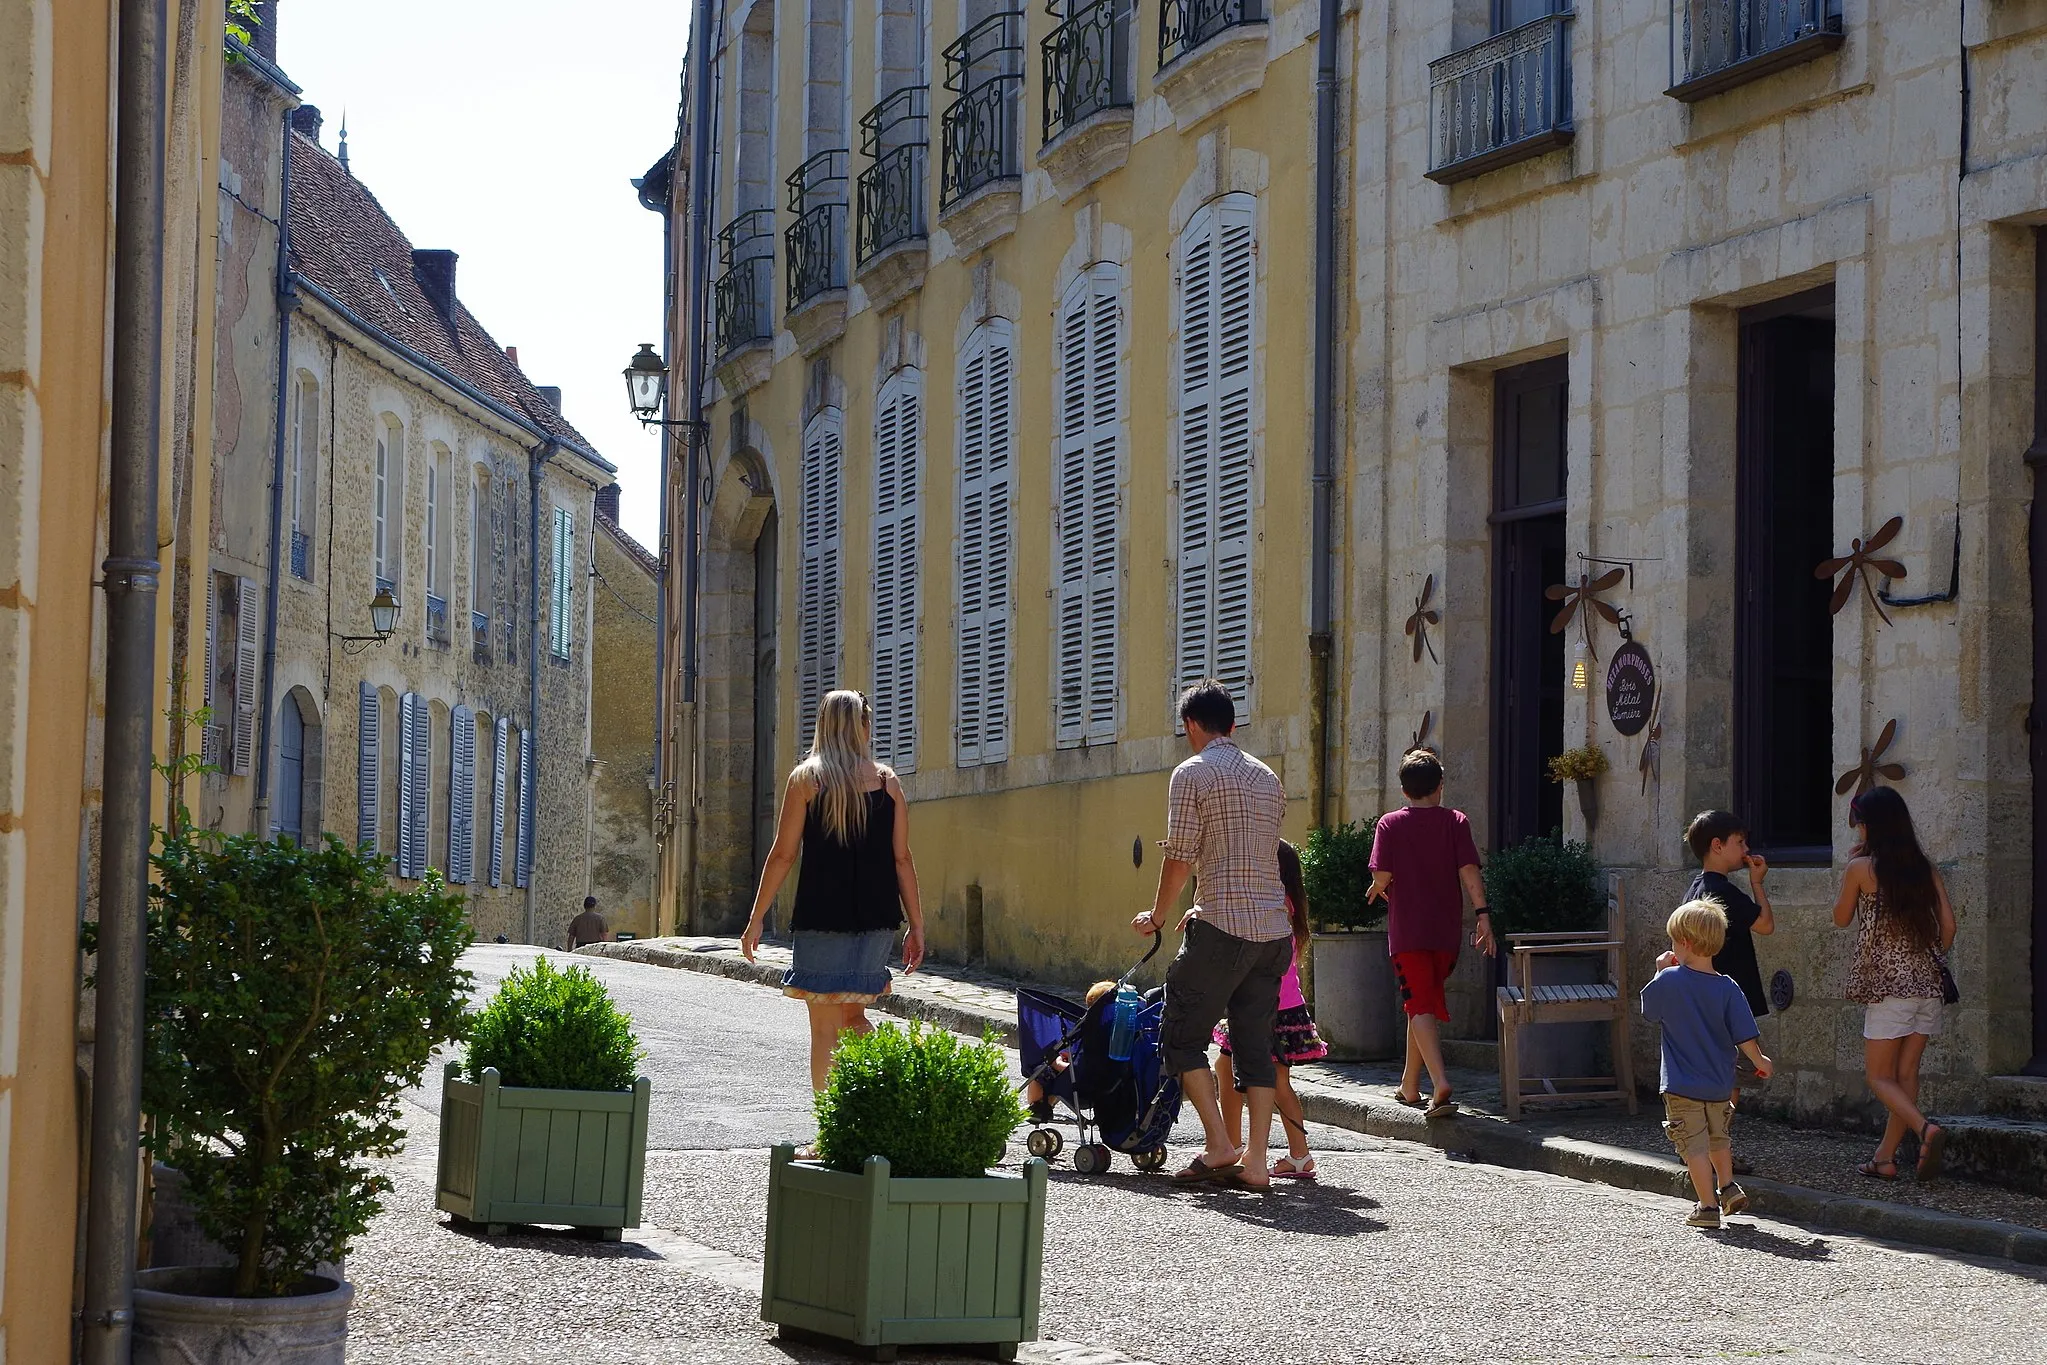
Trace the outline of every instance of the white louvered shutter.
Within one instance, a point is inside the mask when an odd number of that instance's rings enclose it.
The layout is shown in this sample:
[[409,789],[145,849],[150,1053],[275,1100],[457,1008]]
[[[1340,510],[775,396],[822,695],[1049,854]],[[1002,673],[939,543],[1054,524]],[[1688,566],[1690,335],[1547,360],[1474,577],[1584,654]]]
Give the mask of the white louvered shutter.
[[410,777],[412,788],[412,820],[407,848],[414,878],[424,877],[429,867],[429,835],[431,824],[431,770],[432,707],[426,695],[414,694],[412,721],[412,763]]
[[1003,761],[1008,756],[1012,459],[1013,441],[1013,331],[1007,320],[995,319],[983,324],[970,338],[959,367],[960,439],[957,658],[957,762],[961,767]]
[[571,656],[574,595],[574,518],[570,509],[558,507],[554,510],[554,565],[552,591],[551,647],[556,657],[567,659]]
[[253,772],[260,698],[258,683],[260,625],[255,580],[241,576],[237,581],[238,597],[235,688],[232,737],[233,771],[241,775]]
[[917,642],[921,538],[921,373],[907,369],[890,378],[877,401],[875,444],[874,704],[876,760],[904,773],[916,771]]
[[398,784],[397,875],[403,878],[417,877],[418,872],[413,864],[414,830],[417,814],[414,798],[415,786],[413,779],[416,763],[414,714],[418,699],[414,693],[407,692],[400,695],[398,715],[398,747],[399,765]]
[[507,794],[510,723],[508,718],[500,717],[495,721],[493,783],[489,864],[489,885],[495,888],[503,886],[505,813]]
[[537,749],[534,732],[529,729],[521,729],[519,738],[520,750],[517,845],[515,864],[515,886],[523,888],[529,884],[534,860],[536,775],[534,771]]
[[1119,648],[1120,454],[1122,410],[1120,382],[1120,272],[1112,264],[1097,265],[1069,290],[1060,315],[1060,362],[1057,548],[1057,739],[1065,744],[1115,739],[1117,719],[1117,664]]
[[841,545],[840,534],[843,445],[842,414],[836,409],[826,409],[813,418],[805,434],[801,487],[800,536],[798,705],[799,751],[807,754],[814,736],[818,708],[824,695],[836,686],[841,620]]
[[202,705],[211,709],[215,704],[215,677],[218,666],[216,653],[219,586],[219,576],[208,574],[207,579],[207,604]]
[[379,758],[380,701],[376,690],[370,683],[359,683],[358,710],[358,823],[357,846],[375,849],[379,840],[380,789]]
[[459,704],[451,711],[450,734],[449,800],[447,836],[448,858],[447,879],[451,885],[466,885],[473,877],[473,837],[475,750],[475,731],[473,713],[466,705]]
[[1241,723],[1251,710],[1252,534],[1255,452],[1253,436],[1254,381],[1255,198],[1233,193],[1202,209],[1183,233],[1180,290],[1180,424],[1178,560],[1178,681],[1183,686],[1212,676],[1230,689]]

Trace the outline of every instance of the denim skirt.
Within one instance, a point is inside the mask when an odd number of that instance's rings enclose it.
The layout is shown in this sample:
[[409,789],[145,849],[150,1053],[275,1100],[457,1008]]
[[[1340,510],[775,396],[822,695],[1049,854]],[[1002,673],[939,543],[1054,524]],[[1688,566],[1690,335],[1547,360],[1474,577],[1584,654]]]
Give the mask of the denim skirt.
[[793,962],[782,978],[784,995],[829,1004],[871,1004],[890,989],[891,978],[887,965],[897,935],[892,929],[861,932],[796,931],[792,936]]

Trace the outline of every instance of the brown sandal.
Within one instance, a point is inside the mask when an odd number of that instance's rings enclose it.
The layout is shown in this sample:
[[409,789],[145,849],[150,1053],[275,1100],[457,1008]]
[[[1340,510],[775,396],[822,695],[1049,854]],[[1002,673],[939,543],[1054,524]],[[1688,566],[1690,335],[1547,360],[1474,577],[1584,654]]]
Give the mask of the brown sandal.
[[1928,1181],[1938,1177],[1942,1169],[1947,1135],[1945,1131],[1939,1124],[1929,1121],[1920,1131],[1920,1151],[1915,1171],[1915,1178],[1920,1181]]
[[1878,1161],[1873,1159],[1860,1165],[1857,1170],[1863,1177],[1889,1182],[1897,1180],[1899,1175],[1898,1165],[1897,1161]]

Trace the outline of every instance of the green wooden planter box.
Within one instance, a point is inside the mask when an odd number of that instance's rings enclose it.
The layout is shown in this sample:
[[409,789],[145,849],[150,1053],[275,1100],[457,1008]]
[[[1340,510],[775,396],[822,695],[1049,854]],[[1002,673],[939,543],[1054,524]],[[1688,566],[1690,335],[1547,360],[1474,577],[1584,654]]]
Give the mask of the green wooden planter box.
[[1027,1160],[1022,1174],[959,1179],[891,1179],[887,1159],[872,1156],[859,1175],[794,1161],[791,1145],[774,1148],[770,1176],[762,1303],[762,1318],[798,1335],[821,1335],[870,1349],[878,1359],[893,1359],[895,1346],[910,1344],[990,1344],[1001,1359],[1013,1359],[1016,1343],[1036,1339],[1047,1167],[1039,1158]]
[[616,1241],[621,1228],[639,1227],[648,1123],[649,1081],[641,1076],[631,1091],[585,1091],[501,1086],[496,1068],[486,1068],[479,1084],[461,1080],[461,1064],[449,1061],[444,1072],[436,1198],[438,1208],[500,1234],[511,1224],[552,1224],[597,1230]]

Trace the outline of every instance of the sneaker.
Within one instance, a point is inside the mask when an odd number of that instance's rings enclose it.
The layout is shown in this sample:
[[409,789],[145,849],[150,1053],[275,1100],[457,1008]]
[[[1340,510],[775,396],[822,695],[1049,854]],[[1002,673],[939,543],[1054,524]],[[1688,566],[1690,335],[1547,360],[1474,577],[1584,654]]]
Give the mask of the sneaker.
[[1722,1210],[1727,1216],[1745,1212],[1751,1202],[1744,1189],[1737,1183],[1731,1182],[1718,1190]]
[[1717,1206],[1697,1204],[1687,1220],[1688,1226],[1707,1229],[1719,1229],[1722,1225],[1722,1210]]

